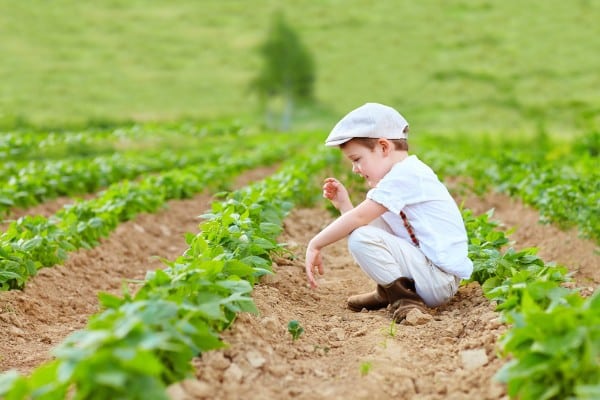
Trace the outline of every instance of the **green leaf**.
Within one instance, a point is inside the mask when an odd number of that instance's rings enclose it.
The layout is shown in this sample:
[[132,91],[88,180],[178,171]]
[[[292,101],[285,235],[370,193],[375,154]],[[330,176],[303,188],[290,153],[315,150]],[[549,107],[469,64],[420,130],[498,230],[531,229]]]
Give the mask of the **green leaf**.
[[123,390],[126,389],[127,375],[125,371],[120,371],[114,370],[112,371],[106,371],[108,372],[100,371],[93,374],[93,380],[98,383],[117,389]]
[[574,390],[578,400],[595,400],[600,399],[600,383],[595,384],[582,384],[576,385]]
[[100,303],[103,307],[108,308],[116,309],[122,304],[123,300],[122,298],[106,292],[101,292],[99,293],[98,294],[98,298]]

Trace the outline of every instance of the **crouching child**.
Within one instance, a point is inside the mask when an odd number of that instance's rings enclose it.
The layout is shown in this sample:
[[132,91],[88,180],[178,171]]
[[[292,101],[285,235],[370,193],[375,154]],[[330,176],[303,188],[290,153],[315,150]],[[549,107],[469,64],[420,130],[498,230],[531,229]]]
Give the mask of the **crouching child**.
[[362,271],[376,283],[375,291],[351,296],[347,301],[348,308],[354,311],[381,309],[389,306],[392,318],[399,323],[414,308],[427,312],[429,307],[436,307],[449,301],[457,291],[460,281],[470,277],[474,266],[468,257],[467,236],[460,210],[444,185],[433,171],[415,155],[409,155],[407,139],[409,125],[402,115],[392,108],[378,103],[368,103],[348,113],[336,124],[326,140],[326,146],[337,146],[352,163],[352,170],[363,177],[370,188],[364,201],[354,207],[344,185],[335,178],[326,178],[323,185],[323,196],[331,201],[341,215],[309,241],[306,251],[305,269],[309,285],[313,288],[317,287],[316,275],[324,273],[321,250],[325,247],[347,236],[349,250]]

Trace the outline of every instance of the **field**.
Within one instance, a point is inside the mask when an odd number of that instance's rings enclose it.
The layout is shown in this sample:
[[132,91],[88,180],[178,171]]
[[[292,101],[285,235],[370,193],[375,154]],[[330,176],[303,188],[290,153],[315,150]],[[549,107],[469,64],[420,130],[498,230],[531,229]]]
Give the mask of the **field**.
[[[30,393],[37,398],[61,398],[74,388],[82,398],[173,398],[312,398],[388,396],[437,399],[447,398],[502,399],[510,392],[499,374],[517,350],[505,352],[506,341],[531,313],[574,315],[569,324],[582,339],[573,341],[563,325],[536,344],[561,343],[570,351],[536,353],[538,367],[528,375],[523,398],[536,398],[553,381],[558,398],[574,392],[582,399],[597,395],[598,313],[598,214],[596,157],[564,155],[571,150],[547,142],[545,151],[527,152],[534,166],[557,151],[563,160],[550,163],[554,176],[542,165],[538,177],[529,164],[482,154],[467,161],[474,140],[455,145],[466,153],[444,158],[440,172],[462,208],[470,239],[470,256],[477,267],[471,281],[464,281],[455,299],[425,315],[414,315],[394,325],[385,310],[355,314],[344,307],[347,296],[372,287],[348,255],[343,241],[326,250],[327,271],[318,290],[307,288],[303,267],[303,249],[309,239],[336,216],[319,197],[319,182],[333,172],[361,193],[365,190],[355,176],[350,176],[337,151],[323,151],[318,134],[279,134],[277,143],[269,143],[270,133],[244,133],[237,128],[180,126],[159,132],[154,125],[150,131],[142,126],[109,134],[89,132],[68,139],[97,144],[99,150],[162,146],[174,128],[187,143],[204,142],[203,158],[191,160],[187,148],[172,151],[174,169],[147,171],[125,164],[132,177],[121,178],[118,157],[111,166],[104,154],[85,157],[37,160],[45,154],[59,155],[67,134],[30,148],[28,166],[3,186],[3,204],[22,202],[28,206],[8,207],[1,239],[2,283],[0,325],[3,331],[0,386],[10,400]],[[95,181],[93,166],[102,159],[107,187],[94,195],[82,187],[54,185],[61,178],[69,182]],[[428,141],[419,141],[420,153],[433,164],[442,157]],[[549,183],[570,193],[580,184],[578,196],[570,198],[543,188]],[[39,164],[46,166],[35,173],[30,195],[25,195],[28,170]],[[295,319],[305,331],[294,341],[286,327]],[[538,212],[524,204],[537,189]],[[507,384],[524,387],[518,372],[514,372]],[[60,165],[72,166],[57,177],[50,176]],[[500,178],[505,194],[489,189]],[[235,152],[238,140],[247,143],[244,152]],[[526,324],[520,328],[533,335],[536,327]],[[131,162],[145,163],[147,159],[138,153]],[[496,176],[496,167],[510,172],[507,176]],[[475,167],[485,163],[487,176]],[[567,204],[580,212],[564,212]],[[69,198],[59,190],[74,190]],[[515,192],[523,182],[526,193]],[[80,161],[88,164],[82,169],[75,168]],[[9,190],[20,181],[20,191]],[[520,160],[516,148],[510,157]],[[231,191],[224,200],[221,190]]]
[[[338,399],[395,398],[416,399],[600,399],[600,172],[598,168],[600,120],[598,2],[449,1],[442,5],[432,2],[324,2],[226,1],[112,1],[101,4],[67,1],[17,3],[0,0],[1,74],[4,78],[0,96],[0,398],[8,399]],[[331,127],[346,111],[368,100],[397,106],[411,123],[410,150],[434,169],[460,206],[469,237],[469,255],[476,269],[450,302],[425,314],[414,312],[396,325],[385,310],[355,313],[346,308],[346,298],[374,287],[349,254],[344,240],[324,249],[325,273],[317,290],[308,288],[303,266],[306,243],[338,215],[321,196],[321,181],[332,174],[348,185],[355,203],[363,198],[367,188],[337,151],[321,145]],[[314,103],[297,105],[291,132],[275,132],[266,128],[257,103],[245,88],[260,61],[255,49],[265,35],[272,13],[280,8],[315,55],[318,73]]]
[[545,133],[574,135],[598,128],[600,55],[599,3],[594,0],[541,2],[510,0],[500,2],[452,0],[439,7],[435,2],[353,1],[293,1],[253,0],[251,8],[246,1],[154,1],[152,8],[142,1],[113,1],[100,4],[62,0],[24,4],[1,0],[0,51],[4,56],[0,68],[3,84],[0,93],[0,126],[79,127],[86,124],[109,125],[114,122],[225,118],[256,122],[257,101],[246,89],[261,61],[255,47],[265,38],[273,11],[282,10],[314,56],[317,71],[316,94],[318,104],[297,116],[296,128],[325,129],[333,125],[341,114],[367,101],[379,101],[399,108],[412,124],[413,132],[518,134]]

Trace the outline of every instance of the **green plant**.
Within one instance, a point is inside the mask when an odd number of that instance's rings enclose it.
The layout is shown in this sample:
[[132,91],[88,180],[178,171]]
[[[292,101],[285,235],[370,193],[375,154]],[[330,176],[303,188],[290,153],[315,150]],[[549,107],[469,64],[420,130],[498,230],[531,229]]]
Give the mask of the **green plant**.
[[509,321],[514,325],[501,340],[504,354],[514,356],[499,372],[497,377],[507,385],[509,395],[523,400],[554,399],[600,399],[600,290],[585,300],[574,292],[554,302],[547,308],[540,306],[534,297],[526,290],[521,297],[521,313],[509,313]]
[[372,367],[372,362],[370,361],[365,361],[360,364],[360,368],[359,366],[361,376],[365,376],[371,371]]
[[292,320],[288,322],[287,331],[291,334],[292,338],[293,341],[297,340],[304,331],[304,329],[297,320]]

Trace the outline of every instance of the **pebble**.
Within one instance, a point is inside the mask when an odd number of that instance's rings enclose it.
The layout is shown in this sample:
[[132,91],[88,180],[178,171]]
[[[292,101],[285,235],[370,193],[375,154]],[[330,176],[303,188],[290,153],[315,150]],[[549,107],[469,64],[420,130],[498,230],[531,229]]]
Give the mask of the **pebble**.
[[193,379],[189,379],[182,382],[182,385],[185,390],[193,399],[204,398],[208,398],[214,395],[213,391],[210,385],[206,382],[200,381]]
[[261,324],[270,331],[276,331],[279,327],[280,325],[276,317],[265,317],[261,320]]
[[229,366],[229,368],[224,372],[224,376],[225,380],[229,380],[235,382],[241,382],[241,381],[243,377],[243,372],[237,364],[233,363]]
[[417,309],[413,309],[408,312],[405,320],[407,325],[413,325],[411,326],[421,325],[425,324],[433,320],[433,316],[429,314],[424,313]]
[[250,364],[253,368],[259,368],[263,366],[266,362],[266,360],[259,352],[251,350],[246,353],[246,358]]
[[463,366],[466,370],[473,370],[482,367],[488,363],[488,358],[485,349],[481,348],[477,349],[473,349],[465,350],[460,351],[460,355]]
[[333,339],[340,341],[343,341],[345,338],[345,331],[341,328],[337,327],[339,328],[336,328],[332,329],[329,336]]
[[215,368],[219,370],[225,370],[229,367],[231,363],[229,359],[228,359],[221,353],[219,353],[215,352],[210,359],[210,365]]

